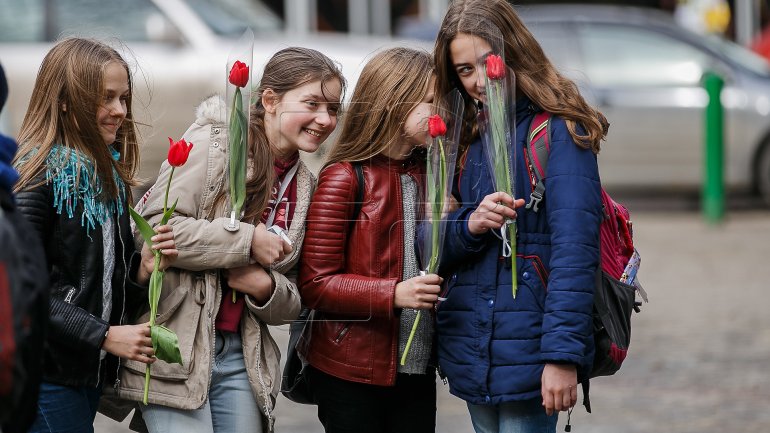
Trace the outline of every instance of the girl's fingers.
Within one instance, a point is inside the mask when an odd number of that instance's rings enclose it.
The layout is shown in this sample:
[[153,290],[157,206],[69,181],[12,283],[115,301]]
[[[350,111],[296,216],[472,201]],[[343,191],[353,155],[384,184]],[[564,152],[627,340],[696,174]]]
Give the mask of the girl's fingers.
[[554,403],[554,399],[552,393],[548,392],[546,392],[543,397],[544,398],[543,405],[545,407],[546,413],[550,417],[553,413]]
[[563,410],[568,410],[572,405],[571,392],[572,394],[572,387],[569,388],[562,393],[563,398],[562,405]]

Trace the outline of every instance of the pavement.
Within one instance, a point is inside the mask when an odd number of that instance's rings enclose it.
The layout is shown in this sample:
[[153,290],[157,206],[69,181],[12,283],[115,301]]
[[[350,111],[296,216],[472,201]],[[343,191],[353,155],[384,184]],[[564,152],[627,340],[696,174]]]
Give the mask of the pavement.
[[[636,245],[643,258],[639,277],[649,295],[649,302],[632,319],[632,343],[624,366],[615,376],[595,379],[590,383],[593,413],[589,414],[579,405],[572,414],[572,431],[578,433],[715,433],[770,432],[770,211],[753,208],[732,211],[720,225],[705,224],[697,211],[659,207],[648,204],[638,211],[631,205]],[[276,430],[280,433],[314,433],[323,431],[316,418],[315,407],[295,404],[281,397],[278,402]],[[439,433],[473,433],[464,402],[450,395],[447,387],[439,381],[437,427]],[[121,433],[129,431],[126,426],[99,416],[95,425],[96,432]],[[286,347],[288,327],[274,329],[280,347]],[[562,431],[567,416],[562,414],[557,431]]]

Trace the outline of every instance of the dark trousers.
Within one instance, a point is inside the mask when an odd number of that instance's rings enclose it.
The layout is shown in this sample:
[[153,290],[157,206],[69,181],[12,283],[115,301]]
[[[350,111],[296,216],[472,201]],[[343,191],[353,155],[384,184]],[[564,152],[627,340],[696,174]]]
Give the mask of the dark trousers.
[[318,407],[318,417],[327,433],[434,433],[436,417],[436,387],[435,372],[419,375],[398,374],[395,386],[389,387],[364,384],[343,380],[309,367],[309,383]]

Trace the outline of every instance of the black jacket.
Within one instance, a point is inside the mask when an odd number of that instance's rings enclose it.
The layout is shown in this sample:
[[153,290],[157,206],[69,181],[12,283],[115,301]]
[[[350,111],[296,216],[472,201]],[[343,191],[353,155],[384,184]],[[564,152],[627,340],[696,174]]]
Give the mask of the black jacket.
[[[39,241],[27,222],[17,211],[10,192],[0,186],[0,246],[0,297],[0,374],[0,430],[6,433],[27,432],[36,417],[38,394],[42,372],[42,361],[46,327],[48,320],[48,279],[45,265],[40,260],[44,253]],[[0,169],[3,163],[0,159]]]
[[147,300],[147,288],[134,283],[127,275],[135,277],[141,257],[135,250],[129,224],[129,214],[125,203],[122,215],[113,217],[115,232],[115,264],[112,279],[112,308],[109,324],[101,319],[102,314],[104,259],[102,229],[98,226],[88,232],[81,224],[80,207],[71,219],[65,211],[58,215],[54,207],[53,188],[49,182],[36,187],[20,191],[16,197],[18,209],[24,214],[40,237],[44,248],[49,276],[50,298],[50,319],[44,357],[44,381],[71,386],[96,386],[116,379],[119,360],[110,354],[100,362],[100,350],[109,326],[127,323],[133,310]]

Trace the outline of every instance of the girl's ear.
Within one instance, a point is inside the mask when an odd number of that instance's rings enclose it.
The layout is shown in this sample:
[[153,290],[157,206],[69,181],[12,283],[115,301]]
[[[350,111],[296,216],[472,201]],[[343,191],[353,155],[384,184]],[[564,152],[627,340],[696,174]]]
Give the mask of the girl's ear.
[[276,110],[279,99],[275,92],[271,89],[268,88],[263,91],[262,96],[262,104],[265,109],[266,113],[274,114]]

